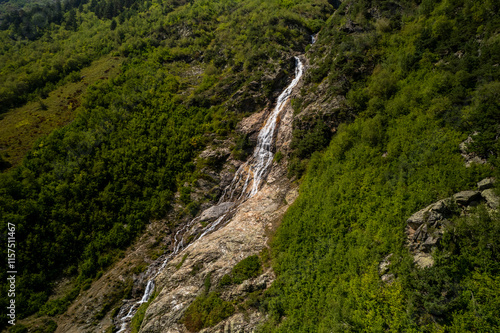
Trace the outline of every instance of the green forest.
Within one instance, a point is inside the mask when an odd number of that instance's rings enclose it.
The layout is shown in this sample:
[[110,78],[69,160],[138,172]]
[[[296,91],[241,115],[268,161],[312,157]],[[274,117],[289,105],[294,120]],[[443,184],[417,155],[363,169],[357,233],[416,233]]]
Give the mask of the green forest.
[[[499,4],[493,1],[424,1],[420,2],[406,1],[352,1],[343,3],[321,30],[316,46],[319,51],[311,53],[311,61],[317,66],[307,74],[308,85],[303,90],[314,91],[320,83],[328,81],[333,93],[346,96],[345,104],[338,110],[353,120],[341,124],[325,150],[310,157],[297,201],[289,210],[273,241],[274,265],[278,277],[262,305],[271,316],[262,331],[267,332],[491,332],[499,331],[500,271],[500,217],[497,212],[490,214],[481,205],[471,217],[459,217],[434,254],[437,263],[432,268],[416,269],[404,244],[406,219],[425,206],[462,190],[475,189],[478,181],[488,176],[498,176],[500,101],[500,37]],[[466,168],[458,147],[474,131],[474,143],[469,150],[488,160],[489,165],[476,165]],[[323,137],[310,130],[306,135],[297,132],[295,156],[302,157],[307,146],[321,146]],[[392,284],[381,283],[377,265],[390,253],[394,253],[390,269],[397,278]],[[337,28],[351,21],[358,33],[350,33]],[[368,14],[373,6],[379,10],[377,20]]]
[[[79,71],[97,58],[108,55],[125,58],[119,76],[89,86],[72,122],[39,139],[20,164],[0,174],[0,210],[2,233],[6,233],[8,222],[16,224],[19,272],[17,302],[23,304],[18,313],[21,318],[36,313],[61,314],[81,288],[89,283],[120,256],[122,251],[138,236],[150,219],[164,216],[172,202],[174,193],[186,182],[203,176],[196,172],[193,156],[212,140],[228,136],[245,113],[229,109],[225,102],[233,93],[255,79],[269,90],[263,101],[271,96],[274,82],[261,81],[265,72],[274,70],[274,64],[284,62],[291,50],[303,51],[311,32],[318,29],[332,9],[325,1],[312,1],[305,4],[253,1],[167,1],[126,4],[115,19],[97,16],[91,2],[65,10],[60,24],[55,20],[39,31],[40,36],[22,36],[14,22],[0,33],[2,48],[0,101],[3,113],[30,100],[43,100],[48,93],[72,77],[80,78]],[[62,300],[47,303],[54,282],[64,276],[77,278],[76,290]],[[2,289],[7,288],[6,272],[2,271]],[[261,35],[263,25],[267,29],[266,36]],[[6,306],[7,299],[2,297],[2,308]],[[2,161],[9,161],[8,156],[2,156]]]
[[[275,163],[288,159],[288,177],[300,186],[298,200],[291,206],[271,240],[271,264],[278,278],[252,305],[268,317],[256,330],[260,332],[494,332],[500,329],[500,214],[480,205],[469,214],[455,219],[434,254],[435,266],[417,269],[405,243],[406,220],[414,213],[432,203],[464,190],[475,189],[477,182],[487,177],[500,177],[500,4],[494,0],[334,0],[125,0],[1,1],[0,5],[0,232],[6,240],[9,223],[15,224],[17,271],[17,318],[62,315],[77,295],[105,272],[144,231],[150,220],[163,218],[179,202],[186,207],[185,215],[197,216],[200,203],[190,200],[188,185],[206,176],[194,159],[206,147],[226,138],[236,142],[233,153],[239,160],[247,158],[248,140],[234,132],[239,121],[273,102],[287,81],[275,79],[277,71],[292,76],[291,56],[303,53],[308,62],[300,91],[291,101],[296,115],[319,99],[337,98],[340,102],[333,110],[319,110],[295,121],[290,155],[275,154]],[[116,59],[116,72],[85,86],[64,110],[70,119],[64,126],[52,125],[48,134],[28,133],[34,143],[19,163],[11,154],[2,132],[6,120],[17,116],[18,127],[27,122],[22,108],[33,104],[41,114],[56,115],[59,107],[47,102],[72,83],[84,82],[84,70],[92,70],[102,59]],[[222,319],[233,313],[233,307],[208,290],[190,308],[184,320],[195,331],[214,324],[208,315],[197,319],[197,313],[220,309]],[[458,146],[470,136],[474,138],[467,151],[489,162],[466,167]],[[390,270],[396,278],[390,285],[380,280],[379,263],[392,252]],[[63,298],[50,298],[60,278],[72,279],[72,288]],[[1,270],[1,308],[7,308],[7,270]],[[224,281],[229,285],[254,275],[235,270]],[[259,95],[248,101],[256,81]],[[0,317],[0,328],[7,327],[7,316]],[[2,246],[2,257],[7,258],[7,248]],[[311,45],[312,34],[317,34],[317,41]],[[46,332],[56,330],[51,323]]]

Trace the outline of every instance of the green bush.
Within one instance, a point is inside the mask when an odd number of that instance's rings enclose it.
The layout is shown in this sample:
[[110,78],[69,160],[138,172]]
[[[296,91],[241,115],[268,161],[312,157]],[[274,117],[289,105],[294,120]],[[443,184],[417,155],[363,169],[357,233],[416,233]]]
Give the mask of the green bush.
[[257,277],[262,271],[260,259],[258,255],[253,255],[244,259],[234,266],[231,272],[233,283],[239,284],[246,280],[250,278]]
[[232,153],[235,159],[241,160],[245,160],[251,153],[252,147],[248,138],[248,135],[244,134],[243,134],[238,137],[236,141],[235,146],[232,151]]
[[16,325],[10,327],[9,329],[9,333],[28,333],[28,329],[25,325],[17,323]]
[[[314,133],[315,119],[304,118],[294,125],[295,153],[289,161],[289,175],[300,176],[309,160],[298,198],[288,210],[272,242],[273,266],[278,278],[267,292],[263,304],[270,318],[262,327],[262,332],[376,332],[497,331],[499,290],[495,283],[499,280],[498,257],[498,217],[483,216],[464,224],[458,220],[455,229],[443,238],[443,248],[435,253],[435,267],[417,271],[405,243],[406,218],[428,205],[462,190],[473,189],[481,178],[498,174],[498,87],[500,72],[496,51],[500,21],[491,2],[481,4],[469,0],[449,1],[409,1],[399,2],[358,0],[344,2],[322,29],[317,42],[310,50],[310,69],[305,75],[304,100],[317,98],[319,87],[314,83],[331,84],[324,100],[347,96],[347,104],[338,109],[346,114],[341,117],[337,110],[324,110],[335,114],[334,122],[340,123],[323,153],[309,154],[326,135]],[[466,169],[458,145],[475,132],[472,150],[489,159],[490,166],[473,165]],[[391,285],[381,282],[378,266],[388,253],[393,253],[390,271],[396,275]],[[379,23],[369,14],[377,8]],[[475,39],[480,34],[482,41]]]
[[182,319],[182,322],[190,332],[197,332],[204,328],[214,326],[221,321],[233,314],[235,310],[233,305],[229,302],[222,300],[219,294],[215,292],[207,294],[203,294],[197,297],[191,304],[186,311]]
[[258,255],[252,255],[242,260],[235,265],[232,269],[230,273],[223,276],[219,282],[218,286],[222,287],[233,284],[240,284],[247,279],[252,278],[259,276],[262,272],[262,266],[261,261]]
[[230,274],[225,274],[221,279],[219,282],[219,287],[223,287],[229,285],[231,285],[233,282],[233,280]]
[[280,163],[280,162],[283,158],[284,156],[282,152],[281,151],[277,151],[273,158],[275,162]]
[[137,311],[132,319],[130,324],[131,330],[132,333],[138,333],[141,325],[144,319],[145,313],[151,301],[148,301],[148,302],[141,304],[137,310]]

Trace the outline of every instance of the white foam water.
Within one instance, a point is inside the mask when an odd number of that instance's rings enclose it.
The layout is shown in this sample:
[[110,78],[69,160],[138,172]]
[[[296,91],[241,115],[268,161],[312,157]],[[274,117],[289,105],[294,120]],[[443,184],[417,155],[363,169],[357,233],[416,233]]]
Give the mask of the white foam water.
[[296,64],[295,77],[285,90],[278,97],[275,107],[266,120],[265,125],[259,133],[257,144],[254,150],[252,157],[237,170],[230,185],[225,190],[219,202],[220,203],[225,201],[232,200],[234,194],[237,189],[241,187],[240,181],[244,178],[244,173],[248,173],[243,184],[242,191],[238,199],[246,199],[255,195],[258,191],[264,178],[266,177],[273,159],[274,155],[272,151],[273,141],[276,127],[279,122],[278,118],[281,112],[288,101],[293,89],[298,83],[302,76],[303,72],[303,65],[299,58],[295,57]]
[[[258,192],[261,182],[266,176],[274,156],[272,149],[274,134],[278,121],[278,117],[289,98],[293,89],[299,81],[303,73],[303,65],[299,58],[295,57],[296,64],[295,77],[285,90],[280,94],[277,100],[276,106],[268,117],[264,126],[259,133],[257,145],[250,160],[243,164],[236,172],[231,183],[225,189],[219,203],[226,201],[232,201],[235,193],[237,189],[240,185],[240,181],[244,180],[242,191],[237,200],[249,198]],[[121,324],[118,333],[122,333],[127,331],[130,320],[134,316],[141,304],[148,302],[154,292],[155,286],[154,280],[163,270],[170,259],[183,251],[188,249],[194,242],[189,243],[185,248],[184,239],[184,235],[200,218],[195,218],[178,230],[174,236],[174,247],[172,252],[165,257],[159,269],[156,270],[152,264],[148,269],[148,275],[153,275],[148,281],[142,298],[131,306],[126,315],[120,317]],[[196,239],[196,241],[201,239],[220,225],[228,214],[226,213],[206,227],[205,231]],[[127,310],[123,307],[121,312]]]

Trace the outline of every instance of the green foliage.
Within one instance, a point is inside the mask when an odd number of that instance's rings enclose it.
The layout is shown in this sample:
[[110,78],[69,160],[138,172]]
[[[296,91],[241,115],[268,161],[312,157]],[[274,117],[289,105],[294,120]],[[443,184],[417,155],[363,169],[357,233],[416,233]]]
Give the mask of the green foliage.
[[190,332],[197,332],[206,327],[210,327],[215,325],[226,318],[230,316],[234,313],[234,306],[229,302],[223,300],[218,293],[214,292],[207,294],[203,294],[197,297],[191,304],[186,311],[182,319],[182,322]]
[[281,151],[277,151],[273,158],[273,160],[277,162],[278,163],[280,163],[284,156],[282,152]]
[[197,263],[193,265],[191,270],[190,273],[193,277],[194,276],[199,273],[203,266],[203,263],[199,262],[197,262]]
[[253,255],[244,259],[234,266],[231,272],[234,284],[239,284],[246,280],[250,278],[257,277],[262,271],[260,259],[258,255]]
[[222,287],[233,284],[240,284],[247,279],[256,277],[262,273],[262,266],[261,261],[258,255],[253,255],[244,259],[236,264],[232,269],[230,273],[223,276],[219,282],[219,287]]
[[2,171],[10,167],[12,165],[9,162],[4,159],[2,155],[0,155],[0,171]]
[[187,258],[189,254],[190,253],[185,253],[187,254],[184,254],[181,260],[176,266],[177,271],[179,269],[180,269]]
[[224,287],[232,284],[233,282],[233,280],[230,274],[225,274],[221,279],[219,282],[219,287]]
[[304,173],[306,169],[308,160],[302,160],[297,157],[293,157],[289,160],[287,176],[290,178],[296,177],[296,178],[300,179]]
[[466,124],[477,130],[477,134],[473,138],[474,141],[468,150],[476,153],[480,156],[486,158],[490,158],[496,167],[500,166],[496,160],[500,151],[500,142],[498,139],[500,135],[500,130],[497,119],[500,117],[500,82],[490,82],[480,86],[477,90],[470,106],[465,112]]
[[330,141],[331,136],[331,132],[324,122],[318,121],[311,125],[312,128],[303,130],[295,128],[293,132],[293,137],[291,147],[294,151],[293,152],[293,156],[302,159],[310,157],[312,153],[313,153],[326,147]]
[[57,327],[57,325],[55,321],[46,319],[42,321],[42,323],[35,327],[30,329],[29,331],[31,332],[38,333],[52,333],[56,331]]
[[130,323],[131,333],[135,333],[139,332],[142,323],[147,309],[159,293],[155,290],[153,297],[150,298],[149,301],[140,305]]
[[247,157],[251,154],[253,146],[252,146],[250,142],[247,134],[241,134],[237,139],[234,147],[232,151],[232,153],[235,159],[242,160],[246,160]]
[[61,298],[51,300],[44,304],[38,312],[39,315],[45,315],[52,316],[64,313],[67,309],[73,300],[79,295],[80,291],[80,287],[76,286],[63,297]]
[[436,265],[426,270],[414,270],[406,281],[407,287],[411,294],[411,305],[420,316],[420,325],[430,325],[435,322],[448,325],[452,329],[458,331],[482,331],[500,328],[500,322],[496,314],[500,300],[500,288],[494,283],[500,279],[500,255],[498,249],[498,239],[500,239],[500,217],[497,212],[492,215],[486,211],[482,205],[465,217],[458,218],[444,236],[436,256]]
[[28,329],[25,325],[17,323],[9,329],[9,333],[28,333]]
[[[493,244],[498,244],[500,236],[497,232],[498,219],[482,214],[466,223],[458,221],[456,230],[448,235],[432,269],[417,270],[404,244],[406,220],[410,215],[429,204],[459,191],[474,188],[477,181],[496,172],[487,167],[476,165],[465,169],[458,145],[475,130],[473,150],[497,164],[498,146],[498,84],[500,69],[493,64],[499,61],[491,51],[497,47],[499,20],[494,13],[498,6],[490,2],[482,4],[471,1],[399,1],[397,6],[381,1],[348,1],[343,4],[322,29],[317,42],[310,52],[311,70],[306,73],[303,93],[316,92],[317,82],[330,83],[332,96],[341,95],[347,97],[346,104],[339,107],[339,121],[356,113],[355,119],[338,127],[325,152],[311,155],[298,198],[287,212],[272,244],[276,280],[266,294],[263,304],[270,317],[262,328],[262,332],[338,332],[497,331],[498,321],[494,315],[498,298],[498,252]],[[305,120],[295,125],[295,156],[289,161],[289,175],[300,175],[318,140],[327,135],[314,135],[315,119]],[[383,284],[377,271],[380,260],[389,253],[394,253],[391,267],[397,278],[392,284]],[[368,15],[374,7],[380,12],[377,22]],[[475,37],[478,33],[490,43],[480,44]],[[347,19],[351,20],[352,26],[347,28]],[[485,299],[492,298],[491,306]]]
[[147,309],[150,303],[151,302],[147,302],[142,304],[141,304],[137,310],[136,314],[134,316],[131,321],[130,328],[131,326],[131,333],[135,333],[139,332],[140,327],[144,319],[144,316]]
[[210,290],[211,286],[211,274],[212,274],[211,272],[205,277],[204,282],[204,290],[205,294],[208,294]]
[[119,306],[122,299],[126,298],[130,295],[133,285],[132,279],[130,279],[125,282],[122,282],[115,286],[113,291],[109,294],[105,296],[103,305],[101,309],[95,315],[93,319],[99,320],[103,318],[107,313],[111,311],[113,307],[117,305]]

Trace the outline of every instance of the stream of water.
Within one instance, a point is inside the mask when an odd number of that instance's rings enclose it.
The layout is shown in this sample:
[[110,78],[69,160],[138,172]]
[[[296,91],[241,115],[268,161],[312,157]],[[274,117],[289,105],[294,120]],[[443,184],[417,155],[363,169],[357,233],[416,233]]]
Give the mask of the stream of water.
[[[279,122],[279,116],[290,96],[294,87],[296,86],[303,74],[303,65],[299,58],[295,57],[296,64],[295,77],[285,90],[279,96],[275,107],[268,117],[264,126],[259,133],[257,144],[254,150],[252,157],[238,169],[231,183],[226,189],[220,199],[219,203],[233,200],[234,195],[241,186],[242,190],[237,200],[253,197],[258,191],[263,179],[267,176],[269,169],[274,157],[272,150],[274,136],[276,127]],[[244,179],[243,185],[240,184]]]
[[[225,189],[219,203],[230,201],[234,201],[233,197],[238,188],[242,186],[241,194],[238,196],[237,201],[244,200],[253,196],[259,191],[261,183],[267,175],[274,156],[272,149],[276,126],[279,122],[278,118],[289,98],[293,89],[297,84],[302,76],[303,72],[303,65],[299,58],[295,57],[296,65],[295,74],[295,78],[279,96],[275,107],[268,117],[264,126],[259,133],[257,144],[250,159],[239,168],[235,174],[232,181]],[[174,237],[174,247],[172,252],[164,258],[159,269],[156,269],[156,265],[151,265],[146,274],[152,277],[148,281],[142,298],[128,308],[126,305],[122,306],[118,315],[120,319],[120,330],[116,333],[122,333],[127,331],[132,317],[134,316],[141,304],[148,302],[154,291],[155,287],[154,280],[164,268],[170,259],[182,251],[190,247],[194,242],[199,240],[212,231],[224,221],[224,219],[228,214],[226,213],[208,225],[198,238],[186,247],[184,243],[184,235],[200,218],[195,218],[178,230]],[[236,205],[233,210],[237,209]]]

